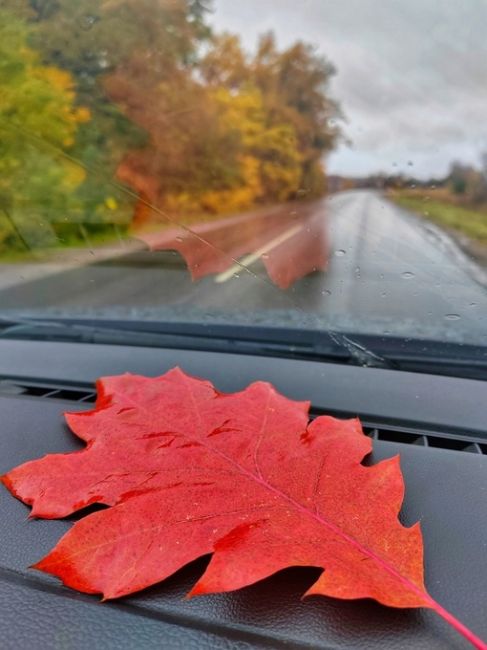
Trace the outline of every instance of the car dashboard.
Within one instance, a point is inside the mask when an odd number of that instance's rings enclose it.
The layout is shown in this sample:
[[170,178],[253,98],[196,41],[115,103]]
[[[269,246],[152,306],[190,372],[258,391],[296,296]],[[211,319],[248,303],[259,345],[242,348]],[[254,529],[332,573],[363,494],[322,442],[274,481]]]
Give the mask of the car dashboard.
[[[81,448],[81,443],[66,429],[62,412],[89,409],[94,399],[94,382],[100,376],[131,372],[155,377],[178,365],[190,374],[210,379],[221,392],[236,391],[257,380],[271,381],[282,394],[294,399],[311,399],[313,416],[326,413],[342,417],[360,416],[366,433],[374,438],[374,450],[366,462],[372,463],[399,453],[407,491],[400,519],[406,526],[420,520],[424,538],[426,585],[431,595],[482,638],[487,639],[485,600],[487,589],[486,537],[487,452],[486,383],[482,381],[303,360],[178,349],[158,349],[128,346],[7,340],[0,343],[0,474],[23,462],[52,452],[68,452]],[[184,599],[209,560],[205,557],[189,565],[164,582],[127,598],[101,603],[98,597],[74,592],[53,578],[27,568],[50,550],[82,512],[61,521],[27,519],[29,509],[2,489],[0,493],[1,532],[0,555],[0,647],[137,649],[150,648],[300,648],[421,650],[469,648],[469,644],[430,610],[390,609],[369,600],[344,601],[323,597],[300,598],[319,573],[317,568],[291,568],[238,592]]]

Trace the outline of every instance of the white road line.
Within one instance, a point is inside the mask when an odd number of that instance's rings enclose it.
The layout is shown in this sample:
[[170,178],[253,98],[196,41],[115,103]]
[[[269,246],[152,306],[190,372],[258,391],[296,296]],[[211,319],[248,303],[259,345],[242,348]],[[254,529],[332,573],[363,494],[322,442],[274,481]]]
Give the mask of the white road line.
[[263,254],[267,253],[302,230],[303,225],[296,225],[265,244],[263,246],[252,253],[247,255],[241,259],[239,264],[235,263],[227,270],[215,276],[214,281],[216,283],[223,283],[227,281],[237,273],[242,270],[242,267],[246,267],[257,261]]

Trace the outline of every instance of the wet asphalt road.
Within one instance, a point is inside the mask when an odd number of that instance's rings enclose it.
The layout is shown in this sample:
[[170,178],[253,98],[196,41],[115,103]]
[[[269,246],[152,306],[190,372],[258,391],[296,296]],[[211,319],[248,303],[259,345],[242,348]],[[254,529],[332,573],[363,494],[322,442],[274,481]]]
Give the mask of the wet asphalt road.
[[394,205],[377,193],[368,191],[338,193],[316,205],[326,225],[322,235],[328,240],[323,244],[330,250],[328,271],[317,271],[298,281],[284,292],[271,283],[260,260],[250,264],[251,274],[241,269],[218,283],[215,274],[193,283],[179,253],[167,251],[136,253],[112,260],[55,273],[49,276],[0,289],[0,310],[57,308],[69,310],[75,308],[132,310],[161,307],[188,307],[208,310],[249,312],[299,309],[337,321],[344,320],[346,330],[363,330],[363,323],[374,323],[372,330],[395,333],[414,329],[415,336],[437,331],[466,331],[466,340],[487,343],[487,289],[476,279],[477,267],[468,261],[454,243],[437,229]]

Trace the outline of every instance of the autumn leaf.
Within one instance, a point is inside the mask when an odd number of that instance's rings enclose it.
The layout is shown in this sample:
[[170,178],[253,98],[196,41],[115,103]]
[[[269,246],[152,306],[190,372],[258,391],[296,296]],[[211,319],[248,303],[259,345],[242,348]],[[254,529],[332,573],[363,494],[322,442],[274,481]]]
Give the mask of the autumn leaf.
[[177,368],[156,379],[127,374],[98,380],[98,399],[92,411],[65,415],[70,428],[88,445],[82,452],[50,455],[21,465],[1,478],[13,494],[32,507],[32,517],[62,518],[94,502],[111,506],[80,519],[35,568],[59,577],[66,585],[87,593],[102,593],[105,599],[123,596],[161,581],[195,558],[212,553],[211,561],[189,596],[241,589],[289,566],[313,566],[325,569],[305,595],[318,594],[345,599],[372,598],[385,605],[404,608],[427,607],[435,610],[478,648],[487,646],[428,595],[423,582],[423,544],[418,523],[407,529],[397,520],[405,489],[397,456],[368,467],[360,463],[373,447],[357,419],[343,421],[323,416],[308,424],[308,403],[291,401],[278,393],[270,384],[258,382],[235,394],[219,394],[210,382],[188,376]]

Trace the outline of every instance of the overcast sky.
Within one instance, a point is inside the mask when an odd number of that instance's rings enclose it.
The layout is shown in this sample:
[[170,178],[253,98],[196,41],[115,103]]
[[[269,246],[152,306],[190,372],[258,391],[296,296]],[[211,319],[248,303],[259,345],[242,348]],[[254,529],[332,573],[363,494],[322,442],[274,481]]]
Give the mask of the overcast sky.
[[378,171],[390,172],[400,170],[423,177],[445,174],[453,158],[478,164],[480,153],[487,149],[487,0],[214,0],[214,13],[211,19],[216,29],[239,32],[247,49],[254,48],[258,34],[273,28],[282,47],[299,38],[312,43],[335,64],[338,72],[331,85],[332,94],[341,104],[347,118],[344,130],[353,143],[351,147],[342,146],[328,158],[328,172],[358,175]]

